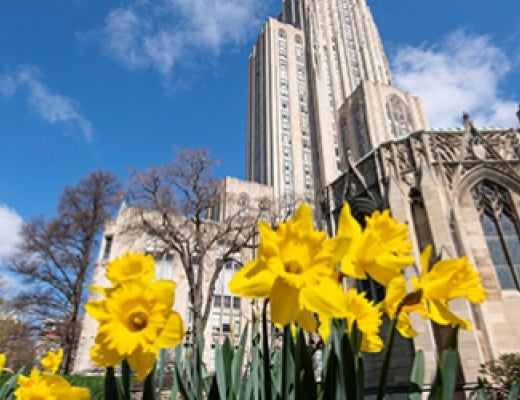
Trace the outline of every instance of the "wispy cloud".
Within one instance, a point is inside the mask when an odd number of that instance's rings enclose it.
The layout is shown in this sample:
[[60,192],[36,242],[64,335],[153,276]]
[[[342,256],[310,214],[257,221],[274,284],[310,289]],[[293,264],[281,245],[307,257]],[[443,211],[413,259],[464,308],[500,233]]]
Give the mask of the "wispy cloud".
[[444,38],[440,43],[429,46],[412,47],[408,46],[398,50],[393,59],[392,66],[396,86],[422,98],[431,126],[436,127],[457,126],[461,125],[462,111],[468,112],[477,125],[484,126],[516,126],[516,102],[506,97],[500,90],[500,85],[512,67],[512,63],[503,50],[493,44],[489,35],[478,36],[470,34],[463,30],[457,30]]
[[22,227],[23,221],[16,211],[10,208],[6,205],[0,203],[0,263],[12,254],[20,242],[20,231]]
[[52,124],[56,124],[61,123],[74,130],[78,129],[88,142],[92,139],[92,123],[80,113],[78,104],[72,99],[63,95],[53,92],[49,87],[44,84],[42,74],[35,66],[23,65],[18,67],[15,73],[0,75],[0,94],[8,98],[12,96],[19,90],[26,90],[27,94],[27,99],[29,107],[37,113],[43,121]]
[[263,1],[255,0],[161,0],[153,2],[133,0],[126,6],[113,9],[106,17],[102,28],[86,34],[79,34],[80,38],[88,41],[95,40],[103,47],[106,53],[124,67],[130,70],[153,68],[164,78],[168,78],[176,65],[183,61],[191,62],[203,52],[214,56],[219,54],[225,46],[241,44],[256,32],[262,20],[259,15],[264,6]]

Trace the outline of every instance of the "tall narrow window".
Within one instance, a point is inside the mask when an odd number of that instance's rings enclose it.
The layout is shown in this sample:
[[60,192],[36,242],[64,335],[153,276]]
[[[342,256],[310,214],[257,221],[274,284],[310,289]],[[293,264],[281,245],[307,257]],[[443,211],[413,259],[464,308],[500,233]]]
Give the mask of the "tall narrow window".
[[105,243],[103,255],[103,259],[108,260],[110,257],[111,253],[111,249],[113,240],[113,236],[109,235],[105,236]]
[[409,109],[405,102],[396,95],[392,94],[388,99],[386,104],[387,120],[391,134],[395,137],[403,134],[412,132],[414,129],[414,127]]
[[499,282],[502,289],[515,289],[520,290],[520,248],[519,221],[514,206],[507,190],[496,184],[488,181],[484,181],[474,187],[472,191],[472,195],[476,206],[480,214],[480,219],[483,231]]

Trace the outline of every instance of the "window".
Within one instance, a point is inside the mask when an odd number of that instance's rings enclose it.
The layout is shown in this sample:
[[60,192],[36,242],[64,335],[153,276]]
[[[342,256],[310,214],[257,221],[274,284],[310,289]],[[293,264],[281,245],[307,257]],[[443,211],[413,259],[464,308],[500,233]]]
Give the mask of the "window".
[[216,307],[221,307],[221,301],[222,297],[219,295],[214,295],[213,304]]
[[105,245],[103,255],[103,259],[107,260],[108,259],[110,258],[112,244],[113,240],[113,236],[112,235],[109,235],[105,236]]
[[387,122],[389,126],[390,131],[392,135],[397,136],[414,131],[414,126],[412,122],[411,115],[408,107],[404,101],[400,99],[397,95],[391,95],[387,101],[386,106],[387,118]]
[[239,297],[234,297],[233,300],[233,308],[236,309],[240,309],[241,305],[241,298]]
[[483,181],[474,187],[472,191],[474,202],[480,214],[480,220],[490,254],[500,285],[502,289],[513,289],[520,290],[520,248],[519,221],[514,206],[507,190],[497,184],[487,181]]
[[248,196],[244,193],[241,193],[238,200],[239,216],[243,217],[248,215],[249,209],[249,200]]
[[226,308],[230,308],[231,306],[231,296],[227,295],[225,295],[224,298],[224,307]]

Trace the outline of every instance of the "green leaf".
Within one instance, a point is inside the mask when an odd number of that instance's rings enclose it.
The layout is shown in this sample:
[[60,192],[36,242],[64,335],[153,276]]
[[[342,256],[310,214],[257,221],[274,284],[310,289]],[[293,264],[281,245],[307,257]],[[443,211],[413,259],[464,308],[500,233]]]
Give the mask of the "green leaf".
[[302,329],[298,329],[298,333],[296,338],[295,353],[294,351],[295,367],[296,389],[295,393],[296,399],[309,400],[315,400],[317,397],[317,392],[312,359],[306,343],[305,337]]
[[221,400],[227,400],[226,391],[227,391],[226,376],[224,357],[224,351],[217,342],[215,349],[215,373],[218,390],[219,395]]
[[283,400],[288,400],[294,398],[295,384],[295,364],[293,355],[294,353],[294,344],[291,331],[289,325],[284,327],[283,336],[282,361],[282,386],[281,395]]
[[1,386],[0,393],[0,399],[4,400],[5,399],[11,399],[11,396],[17,386],[18,377],[23,373],[25,367],[21,367],[18,371],[17,373],[12,376]]
[[323,353],[323,360],[324,366],[322,374],[322,391],[321,400],[332,400],[336,398],[336,392],[338,384],[338,374],[339,364],[338,359],[333,347],[334,346],[330,339],[324,348]]
[[192,383],[196,390],[196,399],[203,399],[203,378],[202,374],[203,360],[203,351],[205,343],[204,337],[200,337],[197,347],[196,355],[193,366],[194,374],[193,378]]
[[355,400],[357,397],[357,390],[358,372],[356,368],[356,355],[354,351],[352,343],[347,332],[343,330],[343,334],[341,339],[342,355],[342,360],[340,360],[340,367],[342,367],[342,374],[344,377],[345,388],[346,390],[347,399],[351,400]]
[[185,400],[194,400],[194,399],[189,393],[184,383],[183,379],[181,375],[180,368],[177,368],[177,365],[175,369],[176,380],[180,391]]
[[[474,396],[470,398],[476,398],[476,400],[488,400],[488,396],[485,389],[481,387],[477,389],[473,392]],[[518,398],[512,398],[515,400]]]
[[220,398],[218,390],[218,386],[216,378],[216,376],[215,375],[211,381],[211,384],[207,400],[220,400]]
[[364,362],[362,357],[358,357],[358,363],[356,377],[357,375],[357,381],[356,385],[357,391],[357,400],[363,400],[365,396],[364,389],[365,381],[364,366]]
[[517,400],[519,396],[520,388],[520,380],[517,380],[512,386],[509,393],[508,400]]
[[160,350],[159,359],[159,366],[156,374],[158,383],[157,386],[155,395],[160,397],[162,392],[164,379],[164,372],[166,364],[167,353],[166,349],[162,349]]
[[437,366],[437,372],[433,382],[429,399],[434,400],[451,400],[454,394],[457,376],[458,364],[458,342],[457,338],[458,334],[459,326],[455,326],[450,332],[447,338],[442,352],[441,359]]
[[248,331],[247,323],[243,330],[239,346],[234,355],[231,365],[231,395],[235,398],[240,398],[240,389],[242,385],[242,381],[243,361]]
[[410,385],[408,393],[408,400],[421,400],[422,391],[424,380],[424,354],[422,350],[419,350],[416,354],[414,360],[410,380]]

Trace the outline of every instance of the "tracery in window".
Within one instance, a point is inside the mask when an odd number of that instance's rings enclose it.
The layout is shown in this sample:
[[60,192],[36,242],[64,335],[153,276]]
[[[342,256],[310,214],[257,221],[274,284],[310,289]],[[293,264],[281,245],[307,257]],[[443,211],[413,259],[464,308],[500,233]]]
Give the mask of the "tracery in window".
[[249,198],[246,193],[241,193],[238,200],[239,216],[243,217],[248,215],[249,211]]
[[396,95],[392,94],[388,99],[386,103],[387,121],[391,134],[395,137],[399,136],[403,134],[412,132],[414,130],[414,126],[412,121],[410,112],[408,107],[404,101]]
[[513,289],[520,290],[520,238],[519,219],[514,207],[512,200],[507,190],[498,184],[485,180],[472,188],[472,196],[477,209],[480,215],[480,220],[490,254],[500,285],[502,289]]

